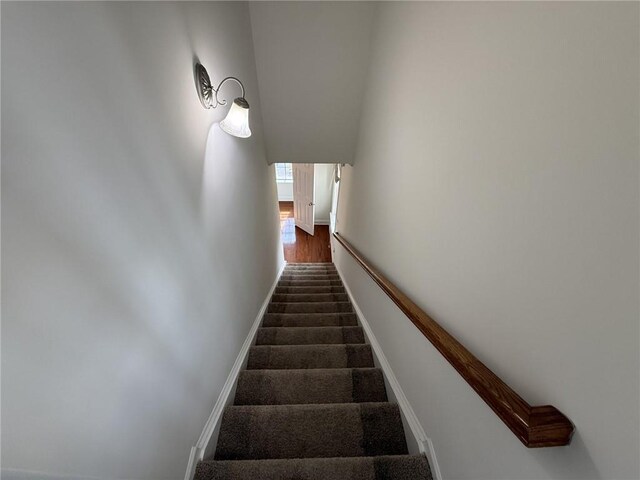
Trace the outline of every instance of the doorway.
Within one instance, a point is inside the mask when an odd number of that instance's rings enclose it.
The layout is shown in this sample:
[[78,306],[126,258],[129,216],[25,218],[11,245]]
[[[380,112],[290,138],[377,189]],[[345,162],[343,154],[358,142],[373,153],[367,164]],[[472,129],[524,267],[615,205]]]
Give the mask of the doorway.
[[281,235],[285,260],[291,263],[308,263],[331,262],[331,255],[329,225],[332,206],[333,184],[335,176],[333,164],[304,164],[276,163],[275,167],[280,215]]

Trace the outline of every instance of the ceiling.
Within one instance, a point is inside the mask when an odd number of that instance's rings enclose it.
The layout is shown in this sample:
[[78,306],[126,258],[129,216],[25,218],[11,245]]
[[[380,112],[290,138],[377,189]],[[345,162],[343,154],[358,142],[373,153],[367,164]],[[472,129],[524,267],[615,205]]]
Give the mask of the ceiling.
[[249,2],[268,162],[321,163],[353,163],[363,96],[363,87],[369,63],[369,48],[375,5],[370,2]]

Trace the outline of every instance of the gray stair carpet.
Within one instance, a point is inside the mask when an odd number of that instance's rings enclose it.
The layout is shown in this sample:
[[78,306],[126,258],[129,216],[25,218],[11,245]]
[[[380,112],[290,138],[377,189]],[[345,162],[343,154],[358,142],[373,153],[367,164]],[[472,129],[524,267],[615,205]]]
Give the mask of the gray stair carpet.
[[315,344],[360,344],[364,343],[364,336],[361,328],[356,326],[322,326],[320,327],[309,327],[305,328],[287,327],[273,328],[275,327],[265,327],[260,329],[257,334],[256,345],[292,345]]
[[388,401],[382,371],[374,366],[372,352],[333,264],[311,264],[288,264],[283,272],[249,353],[246,369],[240,372],[233,404],[224,410],[214,456],[197,464],[195,480],[432,480],[427,459],[421,455],[409,455],[398,405]]

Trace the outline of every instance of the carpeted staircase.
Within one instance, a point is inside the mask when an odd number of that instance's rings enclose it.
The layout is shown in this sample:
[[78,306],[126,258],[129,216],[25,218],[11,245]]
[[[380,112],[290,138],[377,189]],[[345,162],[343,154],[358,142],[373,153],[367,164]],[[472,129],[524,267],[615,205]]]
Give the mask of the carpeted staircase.
[[388,402],[382,372],[374,366],[372,353],[333,264],[287,264],[257,334],[256,345],[251,348],[246,369],[240,373],[233,406],[227,407],[223,416],[214,459],[200,462],[195,473],[195,480],[417,480],[432,479],[426,457],[408,454],[400,413],[397,404]]

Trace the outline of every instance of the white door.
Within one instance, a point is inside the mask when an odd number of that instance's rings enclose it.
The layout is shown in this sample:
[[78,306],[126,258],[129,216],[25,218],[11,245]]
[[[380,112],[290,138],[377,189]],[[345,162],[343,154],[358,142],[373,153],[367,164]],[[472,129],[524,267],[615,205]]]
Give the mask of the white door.
[[315,211],[314,196],[314,164],[298,164],[294,163],[292,166],[293,176],[293,181],[294,215],[295,225],[311,235],[314,235],[314,215]]
[[340,164],[336,164],[334,167],[332,182],[332,196],[331,200],[330,221],[330,233],[333,233],[337,231],[336,227],[337,225],[337,211],[339,198],[340,180],[341,172],[341,168]]

